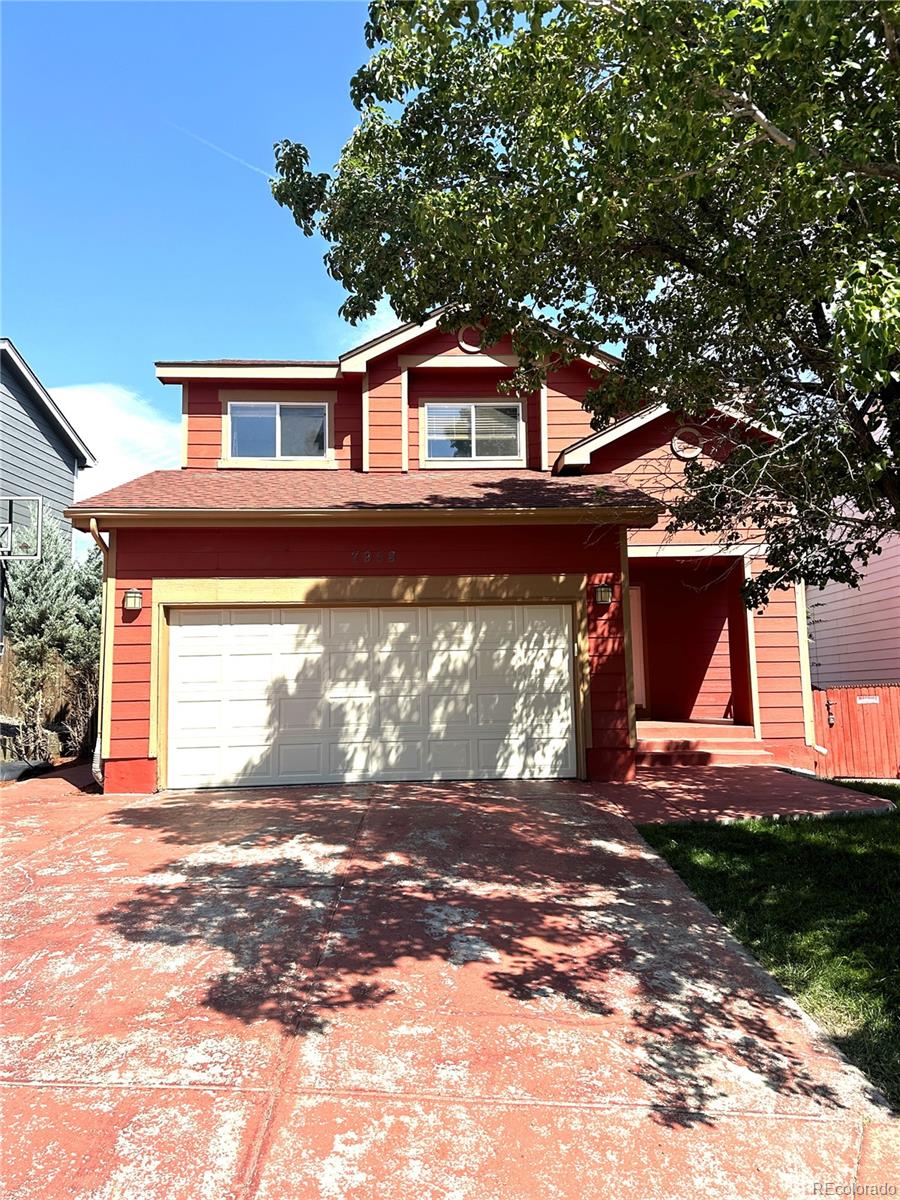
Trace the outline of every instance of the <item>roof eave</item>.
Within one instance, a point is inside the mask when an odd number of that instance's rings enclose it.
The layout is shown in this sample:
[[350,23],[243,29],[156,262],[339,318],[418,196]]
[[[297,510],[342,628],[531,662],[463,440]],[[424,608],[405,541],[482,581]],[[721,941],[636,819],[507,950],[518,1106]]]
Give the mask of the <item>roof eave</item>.
[[207,382],[214,383],[268,381],[298,382],[303,381],[334,381],[343,377],[339,362],[318,364],[251,364],[230,366],[198,362],[181,363],[177,362],[159,362],[155,364],[155,376],[162,384],[175,384]]
[[215,509],[112,507],[69,507],[64,514],[77,529],[87,530],[93,517],[102,528],[197,526],[316,526],[347,525],[351,526],[463,524],[467,525],[516,524],[564,524],[581,523],[625,525],[632,528],[649,528],[656,524],[662,510],[660,505],[585,504],[554,507],[514,508],[474,508],[470,506],[415,508],[392,506],[358,508],[234,510]]

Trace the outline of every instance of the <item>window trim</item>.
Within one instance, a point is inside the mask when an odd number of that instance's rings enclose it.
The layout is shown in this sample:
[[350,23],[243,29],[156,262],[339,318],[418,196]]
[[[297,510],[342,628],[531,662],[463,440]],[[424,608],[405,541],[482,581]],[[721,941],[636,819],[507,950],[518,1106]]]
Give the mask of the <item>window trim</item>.
[[[335,392],[279,392],[264,390],[223,389],[220,395],[222,407],[222,428],[221,457],[217,466],[229,468],[276,467],[283,469],[325,469],[337,467],[333,433]],[[231,410],[232,406],[268,405],[276,408],[276,455],[272,457],[234,457],[232,451]],[[313,407],[325,409],[325,434],[324,449],[322,455],[280,455],[281,429],[280,412],[284,407]]]
[[[472,469],[506,467],[527,467],[527,405],[523,399],[506,399],[502,397],[484,397],[431,396],[419,398],[419,465],[431,469]],[[496,407],[518,407],[519,413],[517,424],[518,447],[516,456],[475,457],[446,459],[428,457],[428,406],[433,405],[452,405],[462,406],[490,405]],[[474,451],[475,433],[473,419],[472,431]]]

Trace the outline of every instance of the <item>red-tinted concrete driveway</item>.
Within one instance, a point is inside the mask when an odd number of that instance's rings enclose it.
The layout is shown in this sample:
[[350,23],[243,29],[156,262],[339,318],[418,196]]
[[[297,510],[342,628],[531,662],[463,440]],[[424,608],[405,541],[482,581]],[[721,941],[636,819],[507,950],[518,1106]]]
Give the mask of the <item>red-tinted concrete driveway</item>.
[[648,848],[614,806],[615,791],[564,784],[474,784],[253,791],[146,798],[72,797],[53,800],[1,798],[13,832],[3,913],[6,1056],[4,1173],[7,1195],[19,1200],[213,1200],[262,1196],[270,1200],[513,1200],[578,1197],[803,1197],[821,1183],[887,1182],[897,1137],[873,1091]]

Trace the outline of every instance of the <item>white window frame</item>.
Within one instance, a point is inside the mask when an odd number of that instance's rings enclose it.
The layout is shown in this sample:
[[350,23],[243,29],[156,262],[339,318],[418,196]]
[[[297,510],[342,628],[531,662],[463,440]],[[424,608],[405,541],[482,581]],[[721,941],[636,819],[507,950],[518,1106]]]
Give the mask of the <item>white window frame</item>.
[[[259,391],[247,392],[233,390],[223,396],[222,458],[217,465],[224,467],[260,467],[276,465],[285,468],[331,468],[337,466],[332,432],[334,427],[333,415],[334,393],[290,393],[288,397]],[[232,452],[231,412],[233,407],[248,407],[252,405],[275,406],[275,457],[234,456]],[[325,419],[324,453],[318,455],[281,455],[281,409],[297,407],[324,409]]]
[[[489,397],[459,398],[451,396],[422,398],[419,403],[420,463],[430,469],[474,469],[506,466],[511,467],[525,467],[527,463],[527,445],[526,406],[524,401],[517,399],[506,399],[502,397]],[[432,405],[451,405],[474,408],[479,405],[489,405],[495,407],[518,407],[517,433],[517,454],[513,456],[493,457],[477,456],[449,459],[428,457],[428,408]],[[476,442],[474,413],[472,423],[473,452]]]

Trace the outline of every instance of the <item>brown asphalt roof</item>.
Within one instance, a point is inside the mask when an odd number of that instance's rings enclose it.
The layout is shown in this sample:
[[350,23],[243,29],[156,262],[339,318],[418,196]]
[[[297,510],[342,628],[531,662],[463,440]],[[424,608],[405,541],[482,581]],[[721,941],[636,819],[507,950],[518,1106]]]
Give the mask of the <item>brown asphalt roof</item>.
[[81,500],[67,511],[82,516],[115,510],[184,510],[208,513],[219,511],[303,511],[389,509],[483,510],[550,509],[567,507],[622,508],[658,511],[661,506],[647,494],[627,487],[610,476],[550,476],[534,471],[435,470],[404,473],[361,472],[352,470],[238,469],[184,469],[155,471],[93,497]]

